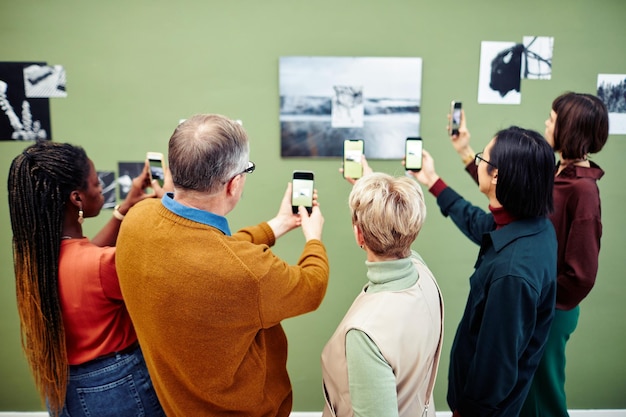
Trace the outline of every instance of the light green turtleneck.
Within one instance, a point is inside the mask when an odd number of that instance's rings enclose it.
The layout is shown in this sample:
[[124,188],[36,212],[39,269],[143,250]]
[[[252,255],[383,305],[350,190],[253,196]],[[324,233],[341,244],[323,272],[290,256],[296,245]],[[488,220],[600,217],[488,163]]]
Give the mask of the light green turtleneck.
[[419,259],[423,264],[424,262],[418,253],[413,250],[411,256],[406,258],[388,261],[374,262],[365,261],[365,263],[368,269],[367,276],[369,283],[364,290],[369,293],[376,293],[386,291],[397,291],[409,288],[415,284],[418,279],[418,273],[412,262],[412,258]]

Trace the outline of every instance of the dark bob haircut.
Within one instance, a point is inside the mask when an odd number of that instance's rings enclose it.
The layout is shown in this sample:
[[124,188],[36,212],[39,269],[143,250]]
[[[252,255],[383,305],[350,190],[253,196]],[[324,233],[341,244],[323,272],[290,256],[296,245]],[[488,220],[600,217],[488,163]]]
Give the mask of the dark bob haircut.
[[554,150],[561,152],[563,158],[570,159],[583,159],[589,153],[597,153],[602,149],[607,140],[609,131],[608,112],[604,103],[596,95],[568,92],[556,98],[552,104],[552,109],[557,115],[553,133],[554,141]]
[[490,162],[499,168],[496,189],[496,198],[510,214],[518,218],[525,218],[545,216],[553,211],[553,199],[552,195],[554,182],[555,164],[554,151],[542,135],[535,131],[523,129],[519,127],[513,126],[497,132],[495,141],[490,153]]

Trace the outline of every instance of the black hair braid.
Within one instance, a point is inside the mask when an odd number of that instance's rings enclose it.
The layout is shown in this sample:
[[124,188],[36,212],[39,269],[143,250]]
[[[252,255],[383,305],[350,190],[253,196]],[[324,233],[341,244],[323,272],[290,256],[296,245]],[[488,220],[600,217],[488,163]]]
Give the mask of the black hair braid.
[[65,208],[72,190],[85,189],[89,172],[89,161],[83,148],[70,145],[43,141],[30,146],[14,159],[10,168],[8,183],[10,216],[13,234],[13,252],[16,280],[16,289],[22,332],[22,343],[41,396],[49,405],[54,415],[60,410],[64,403],[68,372],[65,337],[58,290],[58,263]]

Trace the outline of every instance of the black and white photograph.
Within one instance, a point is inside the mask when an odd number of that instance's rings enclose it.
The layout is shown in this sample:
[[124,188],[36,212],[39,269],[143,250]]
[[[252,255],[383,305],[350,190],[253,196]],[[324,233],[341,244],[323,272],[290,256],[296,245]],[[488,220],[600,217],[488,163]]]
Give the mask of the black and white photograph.
[[319,57],[294,56],[280,58],[279,67],[280,118],[281,132],[281,157],[342,157],[344,139],[363,139],[365,143],[365,155],[371,159],[398,159],[403,157],[405,137],[419,136],[421,95],[422,59],[409,57]]
[[66,78],[65,69],[60,65],[53,65],[55,66],[33,64],[24,68],[24,87],[26,97],[33,98],[40,98],[67,97],[66,86]]
[[481,42],[478,99],[478,103],[483,104],[521,104],[521,78],[520,80],[522,55],[524,48],[524,44],[512,42],[488,41]]
[[137,177],[142,171],[145,164],[145,160],[140,162],[118,162],[118,176],[117,183],[119,186],[119,191],[120,201],[125,199],[132,186],[132,182],[133,178]]
[[112,171],[98,171],[97,173],[100,183],[102,187],[102,193],[104,197],[104,202],[103,209],[114,208],[116,204],[116,188],[115,173]]
[[334,93],[331,110],[331,125],[334,128],[349,127],[355,127],[362,128],[364,120],[363,90],[361,86],[333,86]]
[[550,80],[552,71],[552,61],[554,45],[554,37],[524,36],[523,41],[524,49],[522,53],[522,60],[521,75],[522,79],[543,80]]
[[597,96],[606,104],[609,114],[609,134],[626,134],[626,74],[598,74],[597,89]]
[[0,140],[52,140],[51,132],[49,102],[49,98],[32,98],[26,96],[24,70],[33,65],[46,65],[41,62],[0,62],[0,111]]

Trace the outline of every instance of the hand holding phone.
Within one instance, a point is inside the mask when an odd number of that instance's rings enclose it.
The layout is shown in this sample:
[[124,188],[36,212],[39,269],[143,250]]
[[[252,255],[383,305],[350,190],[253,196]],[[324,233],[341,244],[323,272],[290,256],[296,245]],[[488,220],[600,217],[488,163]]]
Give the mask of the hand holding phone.
[[292,183],[292,212],[297,215],[299,206],[304,206],[310,214],[312,212],[313,202],[314,180],[314,173],[310,171],[299,171],[297,170],[293,172]]
[[147,152],[147,158],[149,162],[150,172],[150,180],[157,180],[161,188],[164,184],[165,175],[163,164],[163,154],[158,152]]
[[361,161],[364,150],[364,141],[360,139],[349,139],[344,141],[343,158],[343,172],[344,178],[360,179],[363,175],[363,166]]
[[449,130],[449,134],[452,136],[458,135],[461,122],[461,117],[462,103],[460,102],[452,101],[450,111]]
[[405,152],[405,170],[416,171],[420,171],[422,167],[422,153],[423,145],[421,137],[406,137]]

